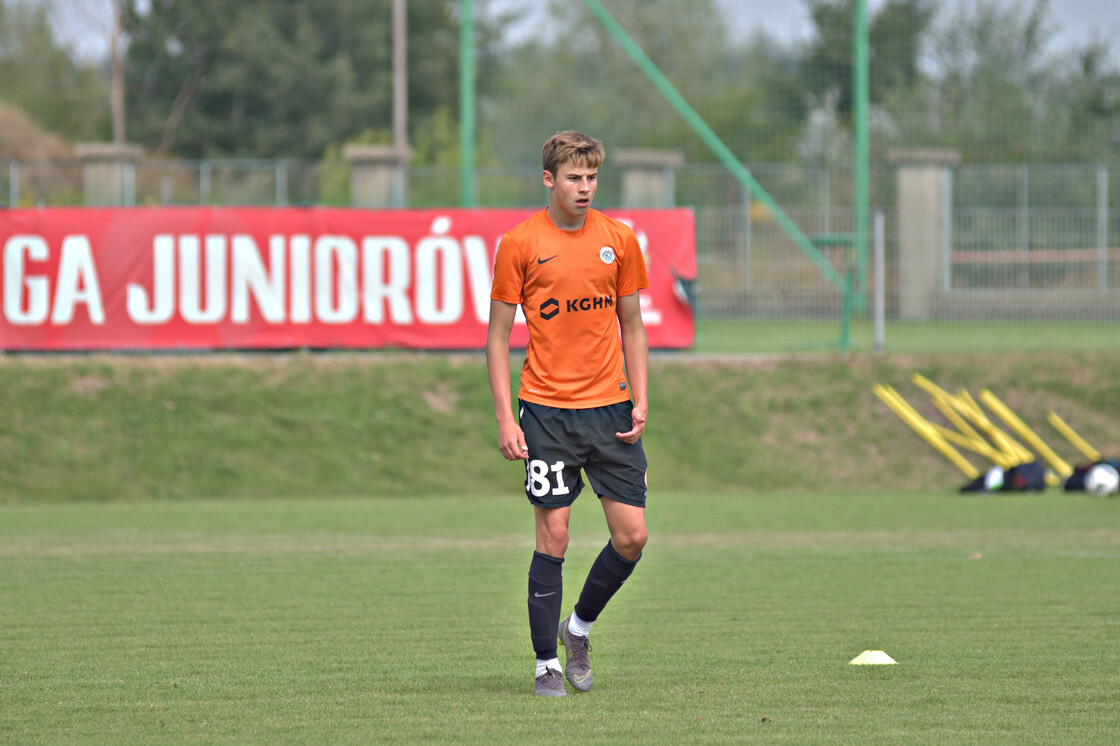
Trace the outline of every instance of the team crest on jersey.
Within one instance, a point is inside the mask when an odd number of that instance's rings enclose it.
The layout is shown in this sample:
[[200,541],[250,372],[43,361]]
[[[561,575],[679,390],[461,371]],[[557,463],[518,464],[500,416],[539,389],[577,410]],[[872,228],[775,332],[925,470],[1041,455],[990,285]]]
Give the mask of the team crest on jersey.
[[600,257],[603,262],[608,265],[613,263],[615,259],[615,254],[613,248],[605,246],[600,251]]

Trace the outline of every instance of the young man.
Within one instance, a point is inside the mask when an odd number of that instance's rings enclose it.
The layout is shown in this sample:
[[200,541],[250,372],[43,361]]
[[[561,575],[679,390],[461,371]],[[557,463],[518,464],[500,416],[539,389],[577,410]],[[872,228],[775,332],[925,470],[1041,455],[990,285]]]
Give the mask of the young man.
[[[588,637],[593,622],[633,570],[645,545],[646,460],[640,439],[647,420],[648,343],[640,311],[638,289],[650,287],[641,251],[632,229],[591,208],[604,151],[598,140],[570,130],[551,137],[542,148],[543,182],[550,193],[549,206],[503,235],[497,252],[486,351],[489,379],[497,416],[499,448],[505,459],[526,461],[526,494],[535,511],[536,548],[529,567],[528,602],[531,641],[536,654],[535,695],[566,696],[557,653],[558,641],[566,650],[565,676],[577,691],[588,691],[592,684]],[[581,469],[599,497],[611,538],[591,567],[572,615],[561,621],[563,559],[568,546],[570,507],[584,487]],[[521,374],[517,419],[511,406],[509,338],[519,303],[529,326],[529,342]]]

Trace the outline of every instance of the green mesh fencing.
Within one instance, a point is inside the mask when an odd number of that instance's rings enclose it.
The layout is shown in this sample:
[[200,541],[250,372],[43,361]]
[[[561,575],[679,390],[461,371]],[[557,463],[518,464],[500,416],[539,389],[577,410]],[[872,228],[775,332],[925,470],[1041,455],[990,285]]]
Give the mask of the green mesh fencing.
[[[438,101],[439,117],[413,112],[408,133],[415,152],[401,180],[400,204],[409,207],[458,206],[467,192],[480,207],[542,206],[548,198],[540,180],[539,147],[553,132],[576,127],[604,140],[608,155],[596,201],[604,210],[634,204],[622,178],[633,153],[664,155],[669,175],[661,203],[695,209],[699,276],[693,294],[699,325],[697,349],[721,352],[875,348],[875,291],[882,291],[886,351],[1116,348],[1120,338],[1112,329],[1120,317],[1120,4],[1112,0],[981,0],[951,4],[928,0],[795,0],[782,6],[763,0],[448,0],[460,12],[473,14],[471,142],[455,141],[462,98]],[[350,205],[350,166],[339,145],[320,159],[140,159],[131,177],[135,205]],[[82,204],[81,164],[57,161],[0,161],[0,199],[12,207]],[[855,24],[861,4],[866,15],[869,64],[866,204],[859,190]],[[877,211],[882,215],[883,288],[876,288],[872,235],[861,256],[851,240]],[[455,41],[435,39],[409,47],[410,74],[424,76],[428,61]],[[740,170],[756,181],[778,211],[747,186]],[[787,218],[812,250],[782,223]]]

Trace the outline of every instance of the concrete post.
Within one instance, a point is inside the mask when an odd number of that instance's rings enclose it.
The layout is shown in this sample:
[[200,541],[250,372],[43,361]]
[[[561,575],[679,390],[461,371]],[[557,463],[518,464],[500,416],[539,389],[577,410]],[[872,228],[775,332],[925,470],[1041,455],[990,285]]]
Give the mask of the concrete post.
[[611,165],[622,170],[622,206],[628,208],[673,207],[675,202],[674,189],[675,170],[684,166],[684,156],[680,151],[639,149],[621,149],[607,154]]
[[888,160],[896,169],[897,206],[898,214],[899,318],[913,320],[930,319],[950,250],[952,166],[960,161],[959,152],[947,150],[908,150],[889,153]]
[[342,153],[344,159],[349,162],[351,169],[350,183],[351,195],[351,205],[357,207],[388,208],[400,208],[405,206],[407,191],[406,170],[409,158],[408,150],[389,145],[365,145],[352,144],[344,146]]
[[84,204],[88,206],[131,206],[135,203],[136,167],[144,152],[140,146],[121,143],[79,143],[74,146],[75,155],[81,163]]

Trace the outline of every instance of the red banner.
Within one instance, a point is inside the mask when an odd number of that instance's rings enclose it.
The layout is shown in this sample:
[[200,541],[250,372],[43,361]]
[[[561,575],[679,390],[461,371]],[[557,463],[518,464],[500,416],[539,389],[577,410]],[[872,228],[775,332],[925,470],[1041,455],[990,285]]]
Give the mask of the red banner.
[[[373,211],[338,208],[269,209],[265,208],[56,209],[0,211],[0,350],[106,350],[344,348],[481,349],[485,343],[494,255],[502,233],[531,214],[533,210],[467,209]],[[611,215],[632,225],[645,253],[652,287],[640,295],[651,348],[685,348],[694,342],[694,320],[680,283],[696,278],[694,215],[687,209],[611,211]],[[523,319],[514,329],[513,344],[523,346],[528,342]]]

